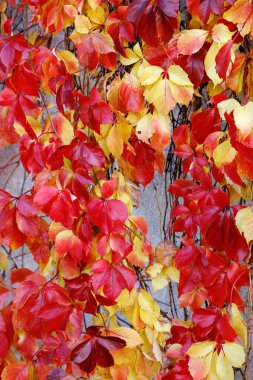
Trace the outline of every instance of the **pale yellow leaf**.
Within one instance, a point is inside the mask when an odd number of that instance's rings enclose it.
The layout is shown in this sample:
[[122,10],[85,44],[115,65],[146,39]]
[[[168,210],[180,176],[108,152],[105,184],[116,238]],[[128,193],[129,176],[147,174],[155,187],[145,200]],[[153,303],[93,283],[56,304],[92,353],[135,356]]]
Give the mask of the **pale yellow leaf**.
[[101,0],[88,0],[88,2],[90,6],[92,9],[96,9],[100,4],[101,2]]
[[237,227],[241,233],[243,233],[245,238],[249,244],[253,239],[253,212],[250,206],[237,211],[239,212],[236,215],[236,223]]
[[171,329],[171,324],[166,321],[162,320],[156,320],[154,323],[154,327],[156,331],[166,333],[164,332],[169,333],[170,333]]
[[218,84],[222,83],[222,80],[217,73],[215,67],[216,69],[216,63],[215,58],[223,44],[214,42],[209,49],[206,55],[204,62],[206,73],[208,76],[212,81],[214,86],[218,85]]
[[208,35],[208,32],[204,30],[198,29],[193,29],[189,30],[185,30],[181,31],[178,39],[177,46],[178,50],[180,54],[189,55],[191,55],[199,51],[202,47],[203,46]]
[[245,352],[243,347],[237,343],[233,342],[227,342],[222,345],[222,347],[223,351],[226,358],[233,367],[237,368],[241,368],[245,360]]
[[160,313],[160,309],[158,305],[150,294],[142,289],[141,290],[139,294],[138,300],[140,307],[140,317],[142,321],[152,327],[154,324],[155,320],[159,317]]
[[246,346],[247,344],[247,331],[245,323],[238,309],[237,305],[233,303],[231,306],[232,327],[233,327],[237,334],[243,341]]
[[174,261],[168,268],[168,275],[171,280],[178,283],[179,282],[180,272],[176,267]]
[[216,342],[212,341],[206,341],[202,342],[199,342],[192,345],[191,346],[186,353],[191,357],[196,358],[205,356],[215,349],[216,345]]
[[162,363],[163,359],[162,351],[159,344],[157,340],[155,340],[153,344],[153,353],[155,358],[158,362]]
[[227,358],[225,356],[222,350],[221,350],[219,354],[217,355],[216,366],[216,371],[218,376],[220,380],[233,380],[234,378],[234,372],[231,364]]
[[159,78],[161,78],[161,74],[163,73],[163,69],[157,66],[149,66],[142,70],[140,71],[139,76],[140,81],[142,85],[149,85],[153,84],[158,81]]
[[237,100],[232,98],[233,99],[228,99],[218,103],[217,107],[218,107],[219,112],[222,119],[225,120],[225,113],[229,113],[228,114],[235,110],[236,108],[240,106],[240,104]]
[[152,120],[152,116],[149,112],[149,114],[144,115],[139,121],[136,127],[136,131],[139,139],[146,143],[149,143],[149,140],[152,135],[153,135]]
[[217,23],[219,24],[215,24],[212,31],[212,37],[214,42],[221,43],[225,43],[231,40],[234,33],[235,32],[231,32],[226,25],[222,23]]
[[75,29],[78,33],[82,34],[88,34],[91,28],[91,24],[89,18],[83,15],[78,15],[75,19]]
[[187,74],[181,67],[176,65],[171,65],[168,70],[170,89],[173,97],[176,102],[187,105],[191,101],[194,91],[194,87]]
[[236,126],[240,131],[243,135],[244,138],[248,136],[253,130],[253,116],[252,118],[253,112],[253,102],[248,102],[246,105],[237,107],[234,111],[234,118]]
[[132,51],[130,48],[126,48],[125,50],[127,58],[122,56],[120,58],[121,63],[126,66],[129,65],[134,64],[143,59],[142,51],[139,44],[137,42],[136,46],[135,44]]
[[156,109],[159,113],[167,115],[169,111],[173,109],[176,104],[176,102],[173,97],[171,91],[171,90],[168,79],[164,78],[164,79],[160,78],[156,83],[150,86],[146,87],[145,92],[144,90],[144,95],[148,102],[153,104],[156,108]]
[[[171,65],[168,70],[169,77],[169,81],[179,86],[189,86],[193,88],[193,85],[189,78],[187,74],[180,66],[176,65]],[[192,92],[193,94],[193,91]]]
[[164,266],[160,263],[156,263],[154,264],[149,266],[146,271],[152,278],[157,276],[161,271],[163,267]]

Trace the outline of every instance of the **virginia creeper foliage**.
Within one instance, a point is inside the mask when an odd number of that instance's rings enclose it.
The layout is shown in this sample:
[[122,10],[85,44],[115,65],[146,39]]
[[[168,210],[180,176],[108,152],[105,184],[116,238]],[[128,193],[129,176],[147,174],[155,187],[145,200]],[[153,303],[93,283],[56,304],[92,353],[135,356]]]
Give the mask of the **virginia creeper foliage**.
[[[69,380],[73,379],[132,380],[233,380],[235,371],[248,380],[250,375],[249,361],[250,345],[249,335],[251,246],[253,239],[253,0],[2,0],[0,6],[0,148],[18,145],[18,154],[1,165],[1,178],[11,171],[0,192],[0,372],[2,380]],[[133,208],[138,206],[141,190],[152,182],[156,173],[164,176],[168,192],[163,227],[164,239],[155,247],[151,246],[146,219],[134,214]],[[31,180],[32,187],[11,194],[5,187],[19,165]],[[171,301],[168,311],[155,298],[154,291],[168,287]],[[181,309],[177,312],[175,292]]]

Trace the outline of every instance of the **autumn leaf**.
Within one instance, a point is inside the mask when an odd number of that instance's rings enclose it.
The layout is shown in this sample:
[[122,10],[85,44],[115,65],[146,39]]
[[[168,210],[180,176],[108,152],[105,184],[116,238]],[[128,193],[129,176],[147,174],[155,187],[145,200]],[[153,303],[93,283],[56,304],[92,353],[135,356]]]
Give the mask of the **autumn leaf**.
[[204,30],[200,29],[192,29],[190,30],[183,30],[179,36],[177,43],[177,47],[180,54],[189,55],[191,55],[199,51],[202,47],[203,46],[208,35],[208,32]]
[[224,80],[226,79],[228,69],[230,64],[232,60],[231,54],[231,50],[233,45],[233,41],[231,41],[222,46],[215,58],[216,64],[216,70],[219,76]]
[[122,339],[126,342],[126,347],[135,347],[143,343],[143,342],[138,332],[133,329],[128,328],[124,327],[114,327],[116,328],[111,328],[107,331],[107,335],[109,336],[113,336],[118,337]]
[[104,292],[105,296],[113,300],[117,298],[123,289],[125,288],[131,291],[135,285],[136,280],[136,276],[134,272],[128,268],[123,266],[115,265],[110,264],[107,260],[99,260],[92,265],[93,278],[93,286],[96,291],[102,287]]
[[57,57],[64,62],[65,65],[68,73],[71,74],[78,74],[79,68],[78,60],[77,59],[74,55],[74,54],[67,50],[59,50],[57,53]]
[[171,65],[166,73],[161,68],[154,66],[148,66],[141,71],[139,75],[141,84],[145,87],[144,95],[146,99],[156,107],[157,111],[163,114],[167,114],[175,105],[177,103],[188,104],[192,98],[193,92],[193,85],[189,79],[187,75],[181,67],[176,65]]
[[[61,222],[64,226],[69,227],[73,224],[75,218],[77,218],[79,209],[77,203],[71,194],[68,189],[60,190],[53,186],[42,186],[36,194],[34,198],[34,202],[37,207],[48,214],[52,219],[58,222]],[[67,209],[67,214],[65,213]]]
[[222,344],[219,351],[215,351],[216,346],[216,342],[210,341],[203,341],[205,342],[196,343],[191,346],[187,352],[190,357],[189,364],[189,370],[194,380],[199,380],[204,378],[208,376],[215,376],[217,372],[219,380],[225,380],[229,374],[231,379],[234,379],[234,374],[233,367],[237,368],[241,368],[243,363],[245,359],[245,355],[243,347],[236,343],[232,342],[226,342]]
[[128,8],[127,12],[127,16],[128,20],[134,24],[136,33],[140,35],[143,40],[150,45],[156,45],[160,39],[165,42],[169,40],[177,27],[177,17],[179,5],[179,0],[170,0],[166,2],[160,0],[153,4],[148,0],[134,0]]
[[95,69],[99,63],[110,69],[114,68],[116,64],[116,53],[115,53],[113,40],[109,34],[101,33],[94,31],[87,34],[72,36],[72,39],[77,49],[78,56],[79,60],[83,67],[87,67],[91,70]]
[[71,360],[79,366],[83,370],[89,375],[95,368],[97,364],[102,367],[106,368],[112,366],[114,363],[113,357],[110,352],[111,351],[118,350],[124,348],[126,344],[124,340],[118,337],[114,337],[104,336],[101,335],[98,328],[90,326],[86,331],[84,338],[84,342],[78,344],[72,351],[71,356]]

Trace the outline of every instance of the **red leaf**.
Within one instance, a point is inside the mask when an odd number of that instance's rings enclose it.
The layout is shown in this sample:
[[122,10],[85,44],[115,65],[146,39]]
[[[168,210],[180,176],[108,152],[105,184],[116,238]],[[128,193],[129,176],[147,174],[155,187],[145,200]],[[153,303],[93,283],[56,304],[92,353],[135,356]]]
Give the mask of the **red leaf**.
[[66,227],[71,227],[74,221],[79,215],[79,205],[77,201],[72,198],[71,194],[68,189],[60,190],[53,186],[42,186],[38,191],[34,197],[34,202],[36,206],[50,216],[51,219],[55,221],[60,222]]
[[207,206],[202,212],[200,219],[201,231],[206,240],[210,247],[220,251],[226,251],[227,255],[233,260],[239,262],[245,259],[249,252],[249,249],[246,241],[243,235],[241,235],[236,225],[234,216],[232,208],[228,208],[223,211],[220,207],[214,206]]
[[221,119],[217,108],[213,108],[208,108],[200,112],[194,113],[193,113],[191,117],[192,131],[194,136],[199,144],[202,144],[210,133],[221,130],[220,129],[220,125]]
[[233,41],[229,41],[221,48],[216,56],[215,60],[216,64],[216,70],[219,76],[224,80],[226,79],[227,75],[227,71],[229,67],[229,65],[231,61],[231,50],[234,42]]
[[33,205],[32,201],[32,197],[27,195],[22,195],[19,199],[17,203],[17,207],[16,216],[17,225],[20,231],[27,236],[33,239],[37,239],[40,234],[40,228],[41,222],[37,215],[38,213],[38,209]]
[[211,12],[215,14],[219,14],[221,13],[223,9],[223,5],[224,1],[222,0],[187,0],[186,2],[190,12],[194,17],[198,16],[201,21],[205,24],[208,22]]
[[125,6],[119,6],[116,12],[109,13],[108,18],[108,19],[114,23],[110,24],[107,30],[113,39],[115,44],[115,46],[118,52],[125,57],[126,57],[126,55],[124,47],[124,40],[128,41],[129,42],[134,42],[135,38],[134,29],[132,24],[126,20],[126,15],[127,7]]
[[135,0],[128,6],[127,15],[128,20],[132,22],[135,27],[136,33],[148,44],[152,46],[158,44],[159,40],[166,42],[171,38],[178,25],[177,17],[179,9],[179,0],[158,0],[154,2],[150,0]]
[[119,87],[119,95],[122,106],[122,111],[123,113],[123,109],[125,113],[130,112],[139,112],[143,109],[144,105],[144,97],[143,95],[144,89],[140,84],[134,77],[129,75],[125,75]]
[[104,182],[101,188],[101,194],[103,198],[110,198],[113,194],[117,188],[117,180],[114,178],[113,178],[109,180]]
[[117,233],[118,232],[124,232],[124,224],[128,216],[127,206],[121,201],[116,199],[110,200],[104,200],[96,198],[93,198],[87,206],[88,215],[90,220],[95,226],[99,227],[102,232],[106,234],[113,232]]
[[100,124],[109,124],[114,122],[113,114],[111,109],[109,105],[102,100],[101,96],[96,87],[93,88],[90,94],[90,97],[86,97],[81,95],[77,93],[80,99],[80,116],[82,121],[85,125],[89,125],[92,128],[98,133],[100,133]]
[[102,287],[103,287],[103,291],[106,297],[110,299],[115,300],[121,292],[125,288],[130,291],[134,288],[136,281],[136,277],[134,272],[128,268],[122,266],[116,265],[112,265],[106,260],[99,260],[93,264],[92,269],[93,274],[92,279],[94,288],[96,291]]
[[95,368],[97,364],[102,367],[106,368],[112,366],[114,362],[113,358],[109,351],[112,350],[118,350],[124,348],[126,345],[125,341],[119,338],[115,337],[107,337],[101,336],[98,327],[89,327],[86,332],[85,338],[85,342],[78,344],[73,350],[71,354],[71,360],[79,366],[83,370],[88,374],[92,372]]

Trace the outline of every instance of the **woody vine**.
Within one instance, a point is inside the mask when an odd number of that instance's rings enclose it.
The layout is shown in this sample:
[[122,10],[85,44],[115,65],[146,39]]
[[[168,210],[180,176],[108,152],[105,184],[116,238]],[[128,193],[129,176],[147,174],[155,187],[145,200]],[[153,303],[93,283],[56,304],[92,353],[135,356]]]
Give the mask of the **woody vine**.
[[[251,283],[253,224],[252,193],[253,165],[253,52],[253,0],[185,0],[15,0],[3,0],[0,5],[1,24],[0,49],[0,147],[4,153],[13,145],[19,152],[1,163],[0,218],[0,371],[2,380],[69,380],[74,379],[135,380],[231,380],[235,377],[250,380],[252,304]],[[162,176],[166,190],[165,209],[160,209],[162,240],[156,247],[150,243],[147,221],[134,213],[144,188],[152,183],[155,175]],[[14,194],[6,190],[20,168],[24,171],[24,181]],[[155,291],[168,288],[168,300],[157,299]]]

